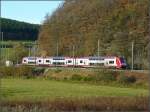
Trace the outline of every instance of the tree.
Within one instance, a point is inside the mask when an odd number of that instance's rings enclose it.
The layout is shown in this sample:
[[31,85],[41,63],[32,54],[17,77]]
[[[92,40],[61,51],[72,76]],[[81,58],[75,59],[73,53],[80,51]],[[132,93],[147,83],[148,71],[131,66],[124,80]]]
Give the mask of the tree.
[[15,45],[14,46],[12,50],[13,50],[12,56],[9,57],[9,59],[15,63],[21,63],[23,57],[28,56],[28,51],[24,46],[22,43],[18,43]]
[[[93,56],[97,55],[97,42],[99,39],[99,43],[100,55],[104,56],[109,55],[124,56],[129,64],[131,59],[131,42],[135,40],[135,43],[143,43],[143,50],[139,50],[144,56],[138,57],[138,52],[134,55],[138,58],[135,61],[140,62],[139,58],[146,59],[142,63],[147,60],[147,53],[148,51],[146,46],[148,45],[148,8],[149,0],[70,0],[72,1],[66,0],[51,16],[47,16],[41,28],[39,35],[40,50],[48,53],[46,54],[52,56],[56,55],[56,44],[59,43],[59,55],[63,56],[67,56],[71,54],[71,50],[73,45],[75,46],[75,56]],[[136,45],[136,51],[142,48]]]

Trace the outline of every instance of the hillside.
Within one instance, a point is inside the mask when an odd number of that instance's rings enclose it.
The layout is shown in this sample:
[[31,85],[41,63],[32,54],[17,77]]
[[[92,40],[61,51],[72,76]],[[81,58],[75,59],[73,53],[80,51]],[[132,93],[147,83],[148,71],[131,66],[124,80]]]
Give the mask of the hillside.
[[75,47],[75,56],[92,56],[98,54],[98,39],[99,41],[100,55],[109,55],[124,56],[129,64],[131,64],[131,60],[132,42],[134,42],[134,61],[135,67],[142,69],[148,68],[148,63],[147,59],[148,51],[148,45],[150,44],[148,40],[148,5],[149,0],[70,0],[66,0],[53,14],[52,16],[47,15],[39,33],[39,39],[41,54],[53,56],[56,55],[57,47],[58,44],[58,52],[60,56],[72,56],[73,52],[73,44]]
[[1,31],[2,31],[4,36],[4,40],[36,40],[38,36],[39,25],[27,23],[14,20],[4,18],[0,18],[1,27]]

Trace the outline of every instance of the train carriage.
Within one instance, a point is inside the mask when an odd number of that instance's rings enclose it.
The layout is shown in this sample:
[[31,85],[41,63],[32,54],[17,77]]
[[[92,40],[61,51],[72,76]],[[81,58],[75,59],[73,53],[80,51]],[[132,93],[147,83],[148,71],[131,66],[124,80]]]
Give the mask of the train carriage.
[[64,66],[66,65],[66,62],[65,57],[53,57],[52,60],[52,66],[61,66],[59,67]]
[[114,56],[109,57],[111,56],[107,56],[105,57],[79,57],[75,58],[71,57],[45,57],[47,58],[39,57],[27,57],[23,58],[22,63],[22,64],[29,65],[46,66],[51,66],[56,67],[54,66],[64,67],[68,67],[72,66],[77,67],[98,67],[115,68],[125,68],[127,65],[125,59],[121,57],[122,58]]
[[88,57],[84,57],[80,58],[76,58],[76,62],[75,62],[77,67],[89,67],[89,61]]
[[52,60],[52,57],[48,57],[44,58],[41,57],[37,59],[37,64],[40,66],[51,66],[52,62],[53,58]]
[[22,64],[27,65],[37,65],[37,57],[24,57],[22,60]]
[[65,59],[66,63],[66,67],[70,67],[75,66],[75,63],[76,59],[71,57],[66,57]]
[[89,57],[89,66],[92,67],[98,67],[96,66],[101,67],[105,66],[105,58],[103,57]]

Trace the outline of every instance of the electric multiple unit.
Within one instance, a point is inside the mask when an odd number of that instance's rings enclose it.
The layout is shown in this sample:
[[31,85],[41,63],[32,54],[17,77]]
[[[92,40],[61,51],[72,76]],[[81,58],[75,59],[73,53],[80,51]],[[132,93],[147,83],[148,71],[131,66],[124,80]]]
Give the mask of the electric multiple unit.
[[53,67],[55,66],[64,67],[74,67],[72,66],[77,67],[100,67],[117,68],[126,68],[127,65],[125,59],[121,57],[111,56],[112,57],[107,56],[109,57],[80,57],[76,58],[68,57],[45,57],[47,58],[39,57],[24,57],[22,60],[22,64],[27,65],[45,66]]

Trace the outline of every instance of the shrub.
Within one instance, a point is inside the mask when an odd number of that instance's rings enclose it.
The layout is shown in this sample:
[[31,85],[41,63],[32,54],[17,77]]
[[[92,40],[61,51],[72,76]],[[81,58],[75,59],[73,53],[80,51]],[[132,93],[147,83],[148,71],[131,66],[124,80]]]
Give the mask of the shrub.
[[129,77],[128,78],[128,82],[133,83],[136,81],[136,77],[135,76],[131,76]]
[[103,70],[101,71],[100,71],[96,74],[95,79],[96,77],[96,81],[107,81],[105,82],[111,81],[115,81],[116,79],[115,72],[114,71],[110,71],[106,70],[105,71]]
[[63,80],[68,80],[68,78],[66,77],[64,77]]
[[46,68],[34,68],[33,70],[32,68],[32,73],[34,76],[38,76],[44,73],[45,69]]
[[87,81],[95,81],[95,78],[91,76],[87,76],[82,78],[84,79],[82,80]]
[[15,67],[16,73],[13,74],[16,76],[24,76],[28,77],[33,76],[32,71],[33,68],[25,66],[19,66],[21,67],[16,67],[16,69]]
[[60,73],[62,70],[61,69],[57,69],[56,68],[55,73]]
[[17,67],[1,67],[0,70],[0,75],[1,73],[2,77],[6,77],[11,76],[16,77],[20,76],[18,77],[22,76],[24,77],[24,76],[28,78],[31,77],[35,76],[34,75],[34,72],[32,72],[33,68],[25,66],[21,66]]
[[84,78],[80,75],[76,74],[75,74],[73,76],[72,74],[71,80],[75,80],[80,81]]
[[15,75],[14,74],[14,72],[16,72],[14,68],[15,67],[1,67],[0,69],[0,73],[2,77],[11,76]]
[[134,76],[130,76],[120,75],[118,79],[119,82],[124,84],[128,84],[133,83],[137,80],[136,79]]

